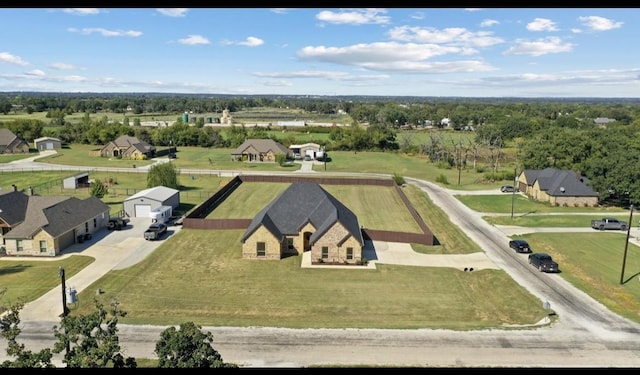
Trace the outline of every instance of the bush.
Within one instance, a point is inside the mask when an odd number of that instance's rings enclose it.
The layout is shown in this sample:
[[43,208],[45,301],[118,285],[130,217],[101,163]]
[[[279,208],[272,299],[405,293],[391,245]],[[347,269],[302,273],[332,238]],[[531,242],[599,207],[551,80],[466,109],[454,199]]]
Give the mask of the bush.
[[394,172],[394,174],[392,177],[393,181],[398,185],[401,186],[405,183],[405,179],[396,172]]
[[447,178],[444,174],[440,174],[436,179],[436,182],[446,185],[450,184],[449,183]]

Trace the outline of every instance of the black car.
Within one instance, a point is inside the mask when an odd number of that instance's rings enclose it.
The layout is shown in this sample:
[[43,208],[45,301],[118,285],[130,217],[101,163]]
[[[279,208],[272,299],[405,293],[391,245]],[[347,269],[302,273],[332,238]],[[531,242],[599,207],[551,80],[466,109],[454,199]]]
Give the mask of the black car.
[[527,241],[523,240],[512,240],[510,241],[509,242],[509,247],[513,249],[518,253],[531,253],[532,251]]
[[546,273],[555,272],[559,272],[558,264],[553,260],[551,256],[545,253],[533,253],[528,256],[529,263],[535,267],[541,272],[548,272]]

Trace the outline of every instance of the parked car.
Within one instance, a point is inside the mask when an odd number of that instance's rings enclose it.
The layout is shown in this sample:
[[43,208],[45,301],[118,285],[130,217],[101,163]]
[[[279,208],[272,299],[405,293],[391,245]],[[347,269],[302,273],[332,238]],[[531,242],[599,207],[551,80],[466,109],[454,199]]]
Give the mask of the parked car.
[[310,155],[305,155],[304,160],[305,161],[310,161],[312,160]]
[[110,230],[120,230],[128,225],[130,219],[118,217],[111,217],[108,222],[107,227]]
[[504,193],[509,192],[517,192],[518,190],[517,188],[511,185],[503,185],[500,189],[500,191]]
[[529,263],[535,267],[541,272],[548,272],[546,273],[555,272],[559,272],[558,263],[553,260],[551,256],[545,253],[533,253],[528,256]]
[[513,240],[509,241],[509,247],[513,249],[518,253],[531,253],[532,251],[527,241],[519,239],[515,240]]

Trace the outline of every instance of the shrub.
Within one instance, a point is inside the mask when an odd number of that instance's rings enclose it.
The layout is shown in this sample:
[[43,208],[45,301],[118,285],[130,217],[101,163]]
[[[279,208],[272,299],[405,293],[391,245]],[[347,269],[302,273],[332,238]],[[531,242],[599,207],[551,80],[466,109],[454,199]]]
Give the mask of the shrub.
[[445,185],[448,185],[449,183],[447,178],[444,174],[440,174],[436,179],[436,182],[441,183]]
[[404,184],[405,182],[404,178],[395,172],[394,173],[392,178],[395,183],[400,186]]

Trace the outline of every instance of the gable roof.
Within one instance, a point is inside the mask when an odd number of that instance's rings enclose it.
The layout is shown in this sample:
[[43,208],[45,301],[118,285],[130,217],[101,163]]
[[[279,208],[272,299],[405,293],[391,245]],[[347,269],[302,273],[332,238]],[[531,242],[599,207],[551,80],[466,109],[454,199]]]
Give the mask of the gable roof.
[[18,191],[0,191],[0,221],[3,221],[11,227],[15,226],[21,222],[24,221],[28,202],[28,196],[22,192]]
[[143,197],[151,199],[162,202],[170,198],[180,191],[178,190],[161,185],[158,186],[142,190],[129,197],[125,201],[131,200]]
[[251,147],[255,148],[259,153],[267,153],[270,151],[276,154],[288,154],[289,150],[281,144],[277,142],[272,139],[246,139],[241,145],[231,152],[232,155],[241,154]]
[[92,196],[83,200],[73,197],[28,196],[28,202],[24,221],[17,225],[3,236],[8,239],[16,239],[29,238],[36,234],[39,230],[44,230],[55,238],[84,223],[99,214],[109,211],[109,206],[96,197]]
[[9,145],[15,140],[19,138],[13,132],[6,128],[0,128],[0,145],[4,146],[8,146]]
[[240,241],[244,242],[259,226],[263,225],[275,236],[281,240],[287,235],[297,235],[303,226],[309,223],[317,229],[310,237],[310,243],[314,243],[319,238],[336,223],[341,223],[345,228],[360,244],[365,244],[356,215],[329,193],[316,183],[306,182],[294,182],[275,199],[258,213],[247,229]]
[[542,170],[524,170],[525,176],[529,184],[533,186],[537,180],[541,190],[545,191],[549,196],[570,196],[597,197],[600,195],[589,186],[589,181],[586,177],[577,175],[574,171],[566,170],[559,170],[555,168],[546,168]]
[[155,149],[155,147],[135,137],[127,135],[121,135],[116,139],[111,142],[121,149],[126,149],[130,147],[134,147],[143,153],[147,153],[151,150]]

